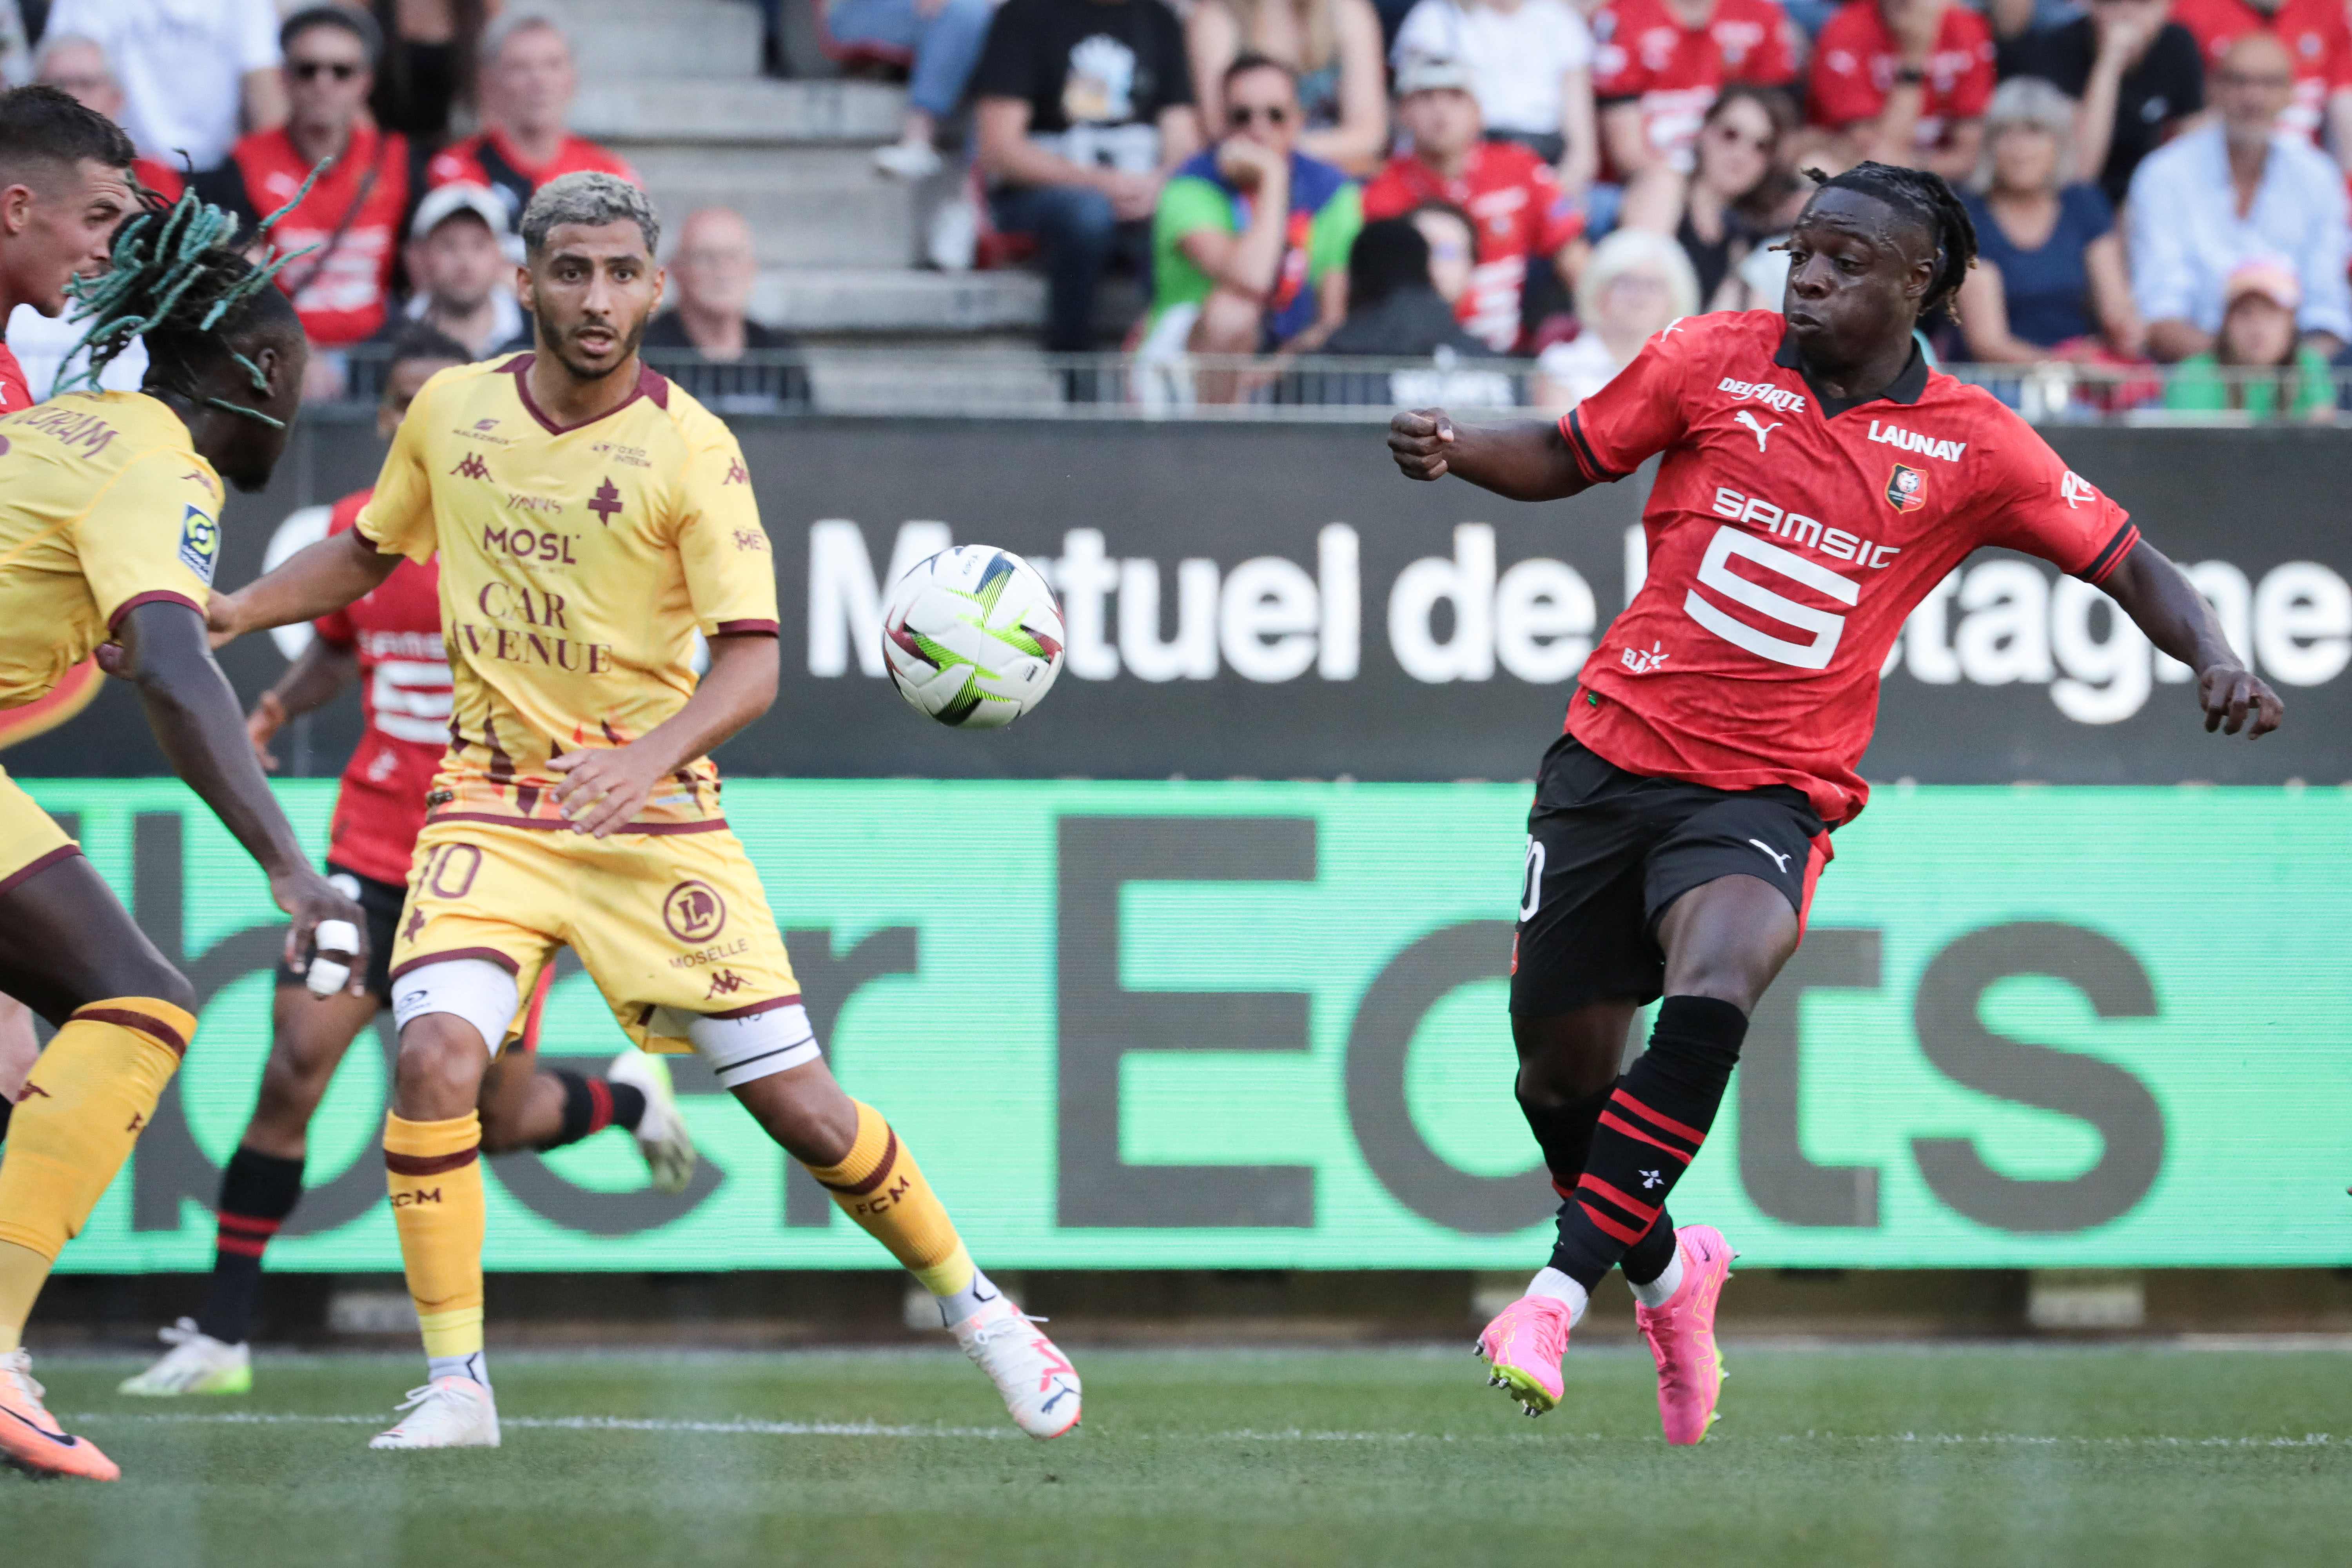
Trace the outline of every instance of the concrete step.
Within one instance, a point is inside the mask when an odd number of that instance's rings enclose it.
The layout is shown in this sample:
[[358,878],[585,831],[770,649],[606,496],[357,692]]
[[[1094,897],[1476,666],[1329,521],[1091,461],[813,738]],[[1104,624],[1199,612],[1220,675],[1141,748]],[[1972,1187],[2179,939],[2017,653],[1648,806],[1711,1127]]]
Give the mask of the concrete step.
[[816,352],[810,354],[810,383],[816,407],[827,413],[892,414],[971,414],[1010,407],[1028,407],[1059,402],[1058,384],[1038,352],[993,352],[968,355],[942,354],[935,349],[919,356],[866,353],[843,354]]
[[790,332],[820,334],[954,335],[992,331],[1034,331],[1044,321],[1045,289],[1042,278],[1020,270],[952,274],[910,269],[769,268],[763,270],[750,307],[752,316]]
[[755,252],[763,265],[785,268],[908,268],[917,260],[917,230],[913,197],[907,188],[868,176],[857,183],[828,184],[775,181],[756,184],[672,184],[648,177],[647,189],[673,233],[689,213],[702,206],[730,206],[752,227]]
[[666,77],[703,79],[751,79],[759,75],[761,25],[757,8],[746,0],[566,0],[545,7],[571,34],[582,82]]
[[761,187],[785,185],[834,191],[883,184],[904,192],[910,187],[885,179],[875,167],[866,144],[819,143],[815,144],[638,144],[628,147],[627,155],[650,189],[691,187],[747,193]]
[[574,128],[582,134],[626,148],[635,143],[719,143],[763,145],[837,142],[880,142],[897,136],[905,96],[900,87],[859,80],[792,81],[745,79],[635,79],[617,75],[602,79],[584,79],[573,116]]

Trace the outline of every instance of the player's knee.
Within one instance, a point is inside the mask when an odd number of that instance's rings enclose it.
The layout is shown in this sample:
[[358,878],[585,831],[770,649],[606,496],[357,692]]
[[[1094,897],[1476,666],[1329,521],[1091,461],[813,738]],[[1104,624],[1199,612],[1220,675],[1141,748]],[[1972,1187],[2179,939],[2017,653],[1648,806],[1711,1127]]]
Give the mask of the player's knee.
[[1261,313],[1255,302],[1236,293],[1218,289],[1204,301],[1191,341],[1191,348],[1202,353],[1241,354],[1255,353],[1262,344]]
[[429,1111],[433,1120],[460,1115],[472,1108],[490,1055],[475,1028],[463,1019],[446,1014],[431,1014],[419,1017],[403,1029],[395,1075],[395,1102],[413,1120],[415,1112]]

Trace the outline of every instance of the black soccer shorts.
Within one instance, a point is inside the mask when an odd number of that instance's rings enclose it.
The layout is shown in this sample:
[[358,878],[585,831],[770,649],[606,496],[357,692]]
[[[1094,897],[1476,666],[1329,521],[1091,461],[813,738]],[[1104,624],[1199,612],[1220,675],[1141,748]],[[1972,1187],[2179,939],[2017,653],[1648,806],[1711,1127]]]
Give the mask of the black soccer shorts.
[[[364,984],[367,992],[386,1005],[390,995],[390,958],[404,902],[405,886],[363,876],[330,859],[325,865],[329,880],[361,907],[365,918],[369,954]],[[278,969],[278,984],[299,986],[306,984],[304,973],[281,963]]]
[[1830,857],[1828,831],[1801,792],[1780,784],[1740,792],[1636,774],[1616,767],[1564,733],[1545,754],[1528,821],[1529,836],[1512,967],[1510,1009],[1515,1015],[1554,1016],[1598,1001],[1650,1002],[1663,994],[1664,958],[1655,933],[1664,912],[1680,894],[1728,874],[1750,875],[1770,883],[1786,896],[1803,927],[1818,872]]

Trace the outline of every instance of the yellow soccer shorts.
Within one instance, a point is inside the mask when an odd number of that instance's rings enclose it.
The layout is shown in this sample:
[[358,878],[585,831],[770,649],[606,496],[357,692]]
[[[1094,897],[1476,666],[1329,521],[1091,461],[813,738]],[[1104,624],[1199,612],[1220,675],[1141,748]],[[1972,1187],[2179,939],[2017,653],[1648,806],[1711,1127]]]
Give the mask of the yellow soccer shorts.
[[80,853],[79,845],[18,785],[0,770],[0,892],[64,858]]
[[682,831],[620,832],[601,840],[562,828],[446,818],[428,821],[418,839],[390,969],[396,1009],[401,1005],[401,977],[454,959],[485,959],[510,973],[524,996],[560,945],[573,948],[625,1032],[644,1049],[667,1053],[700,1050],[730,1086],[814,1058],[817,1053],[784,945],[746,850],[722,822]]

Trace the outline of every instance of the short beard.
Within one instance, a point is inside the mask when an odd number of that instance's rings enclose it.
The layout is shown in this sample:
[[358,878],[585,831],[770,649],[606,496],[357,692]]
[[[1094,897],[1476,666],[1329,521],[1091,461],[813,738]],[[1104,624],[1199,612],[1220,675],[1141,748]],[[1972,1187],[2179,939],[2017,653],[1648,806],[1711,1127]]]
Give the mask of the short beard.
[[637,355],[647,324],[647,319],[641,319],[622,341],[621,354],[612,368],[599,371],[583,367],[566,357],[562,347],[562,341],[542,316],[534,310],[531,314],[536,342],[549,345],[548,351],[560,365],[576,379],[583,382],[596,382],[612,375]]

